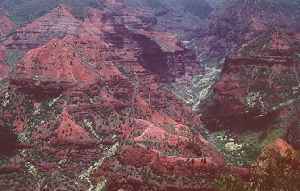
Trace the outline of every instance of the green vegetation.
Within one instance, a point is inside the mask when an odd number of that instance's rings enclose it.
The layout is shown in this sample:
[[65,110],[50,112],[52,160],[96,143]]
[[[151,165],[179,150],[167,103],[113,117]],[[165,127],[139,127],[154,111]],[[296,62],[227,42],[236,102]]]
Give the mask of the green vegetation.
[[250,184],[245,183],[241,178],[230,175],[226,175],[228,176],[222,176],[217,179],[215,183],[218,191],[252,191],[250,185]]
[[287,151],[286,156],[284,156],[273,150],[268,150],[262,158],[259,159],[260,163],[258,163],[251,169],[250,173],[250,177],[249,181],[243,180],[241,178],[231,175],[227,175],[219,177],[216,181],[216,186],[217,190],[222,191],[297,191],[300,187],[300,160],[299,153],[295,155],[291,151]]
[[241,135],[234,136],[224,131],[216,132],[211,134],[210,138],[216,146],[218,150],[224,154],[226,162],[236,165],[251,165],[257,158],[263,148],[267,145],[271,143],[275,140],[284,136],[286,132],[285,130],[280,128],[275,128],[277,129],[272,129],[261,132],[247,132]]
[[260,145],[256,142],[258,140],[257,139],[241,141],[237,139],[233,138],[233,136],[228,135],[227,136],[225,132],[218,132],[212,134],[213,138],[213,142],[214,142],[218,150],[223,153],[226,161],[228,163],[236,165],[249,165],[255,161],[257,157],[260,153],[261,149]]
[[267,145],[272,143],[275,140],[282,137],[286,134],[286,131],[285,130],[280,128],[276,128],[276,129],[269,130],[265,132],[263,136],[265,138],[263,138],[261,143],[261,147],[263,147]]

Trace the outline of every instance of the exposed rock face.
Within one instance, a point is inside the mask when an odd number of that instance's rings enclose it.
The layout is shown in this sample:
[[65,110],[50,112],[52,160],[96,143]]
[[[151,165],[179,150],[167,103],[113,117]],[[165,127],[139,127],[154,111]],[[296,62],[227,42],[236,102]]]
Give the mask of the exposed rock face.
[[209,5],[208,1],[202,0],[193,1],[195,0],[188,1],[180,0],[172,0],[152,1],[144,0],[140,1],[134,0],[126,0],[125,2],[129,5],[130,11],[127,12],[133,12],[130,10],[137,10],[144,13],[142,19],[152,21],[151,22],[155,30],[162,31],[171,31],[175,32],[182,38],[186,38],[190,39],[191,37],[195,36],[194,30],[198,30],[205,26],[206,20],[211,13],[213,8]]
[[[194,52],[183,47],[178,36],[172,33],[153,31],[149,28],[153,23],[143,11],[129,12],[129,8],[119,1],[105,1],[106,8],[102,10],[88,8],[86,17],[82,20],[76,19],[65,6],[60,6],[42,17],[20,28],[5,41],[6,49],[23,49],[26,53],[17,63],[15,70],[10,76],[10,81],[5,83],[1,92],[2,105],[0,112],[0,122],[7,125],[18,133],[21,141],[34,146],[23,155],[17,154],[18,159],[16,163],[21,164],[35,152],[36,158],[24,168],[33,169],[37,177],[44,173],[48,180],[46,186],[54,190],[73,186],[75,190],[86,190],[100,185],[104,175],[110,191],[122,188],[149,189],[153,186],[158,189],[188,190],[211,189],[210,181],[225,164],[222,155],[198,133],[191,130],[192,127],[196,128],[202,126],[202,121],[190,108],[176,98],[174,94],[161,86],[180,78],[186,78],[200,71]],[[161,177],[166,181],[175,173],[176,177],[169,181],[167,187],[159,182],[151,184],[146,181],[146,170],[155,177]],[[0,186],[12,177],[4,175],[0,182]],[[186,180],[193,181],[192,185],[182,186]],[[29,190],[36,179],[31,179],[28,184]],[[207,178],[207,172],[212,172],[211,176]],[[120,167],[116,172],[115,163]],[[180,184],[173,185],[181,178]],[[195,175],[195,180],[187,176]],[[68,176],[72,174],[80,179]],[[67,184],[57,184],[64,181]],[[138,179],[133,175],[137,173]],[[114,185],[116,179],[120,180]]]
[[243,44],[255,39],[265,31],[271,31],[280,28],[288,28],[289,30],[293,30],[299,28],[297,20],[299,16],[298,11],[300,6],[299,2],[291,1],[280,1],[276,0],[272,1],[261,0],[257,1],[241,0],[224,2],[224,6],[216,10],[209,23],[209,29],[205,32],[201,34],[202,38],[199,42],[199,48],[201,59],[209,61],[208,63],[215,62],[216,57],[222,60],[225,56],[229,55],[239,49]]
[[77,0],[35,0],[28,1],[10,0],[4,0],[0,2],[0,7],[4,9],[7,13],[18,25],[22,25],[27,24],[49,12],[63,3],[65,6],[70,8],[73,15],[76,17],[81,19],[85,17],[85,9],[88,7],[99,8],[103,8],[103,0],[100,1],[96,0],[87,0],[83,1]]
[[[142,64],[146,70],[158,75],[168,81],[172,81],[184,75],[191,75],[194,73],[200,72],[200,69],[196,61],[196,56],[189,51],[181,47],[177,44],[178,40],[175,36],[167,33],[161,33],[157,32],[152,34],[145,31],[139,31],[139,34],[134,33],[130,35],[130,38],[135,41],[136,41],[137,45],[141,50],[139,55],[137,55],[138,62]],[[170,39],[172,39],[172,43],[170,43]],[[154,34],[156,36],[153,38]]]
[[296,155],[296,152],[294,148],[285,141],[281,139],[277,139],[274,143],[271,144],[266,147],[266,150],[273,150],[278,153],[282,156],[286,158],[289,153],[287,152],[292,152],[289,154]]
[[[296,111],[298,107],[299,85],[298,77],[299,69],[299,60],[296,55],[299,48],[299,41],[295,41],[294,34],[271,34],[267,33],[265,36],[248,44],[237,52],[235,56],[227,59],[223,68],[220,79],[214,86],[215,95],[214,104],[211,108],[215,108],[210,111],[208,118],[213,118],[214,124],[210,127],[233,128],[243,129],[243,127],[254,128],[261,128],[266,127],[276,121],[281,121],[279,127],[286,127],[296,119]],[[284,45],[277,43],[285,41]]]
[[[128,141],[131,141],[137,144],[131,144],[125,145],[120,148],[120,153],[115,160],[106,160],[102,168],[97,171],[93,176],[105,176],[108,181],[108,189],[115,190],[118,188],[127,188],[129,182],[130,189],[146,189],[148,188],[162,190],[198,190],[200,189],[211,190],[212,188],[204,182],[211,180],[204,175],[209,171],[213,177],[218,171],[222,169],[224,165],[223,158],[214,150],[212,146],[200,136],[193,138],[191,133],[186,126],[178,124],[166,124],[162,127],[156,126],[148,121],[140,120],[135,120],[134,123],[122,128]],[[146,170],[148,175],[153,181],[149,182],[144,180],[145,177],[140,173]],[[189,185],[183,185],[184,177],[192,177],[195,179],[189,181]],[[122,168],[114,169],[114,167],[122,165]],[[161,180],[166,184],[160,185]],[[157,182],[155,177],[160,177]],[[200,179],[204,180],[202,185]],[[115,177],[121,178],[116,180]]]
[[93,142],[93,140],[89,135],[89,134],[85,129],[81,127],[72,120],[70,115],[65,111],[61,114],[61,122],[59,126],[56,130],[57,136],[57,143],[64,144],[81,144],[85,145],[86,144],[90,144],[95,143],[95,139]]
[[[144,79],[151,74],[153,74],[161,81],[173,81],[177,78],[181,77],[184,75],[191,75],[194,73],[200,72],[199,66],[195,55],[192,51],[184,48],[180,45],[178,37],[175,34],[143,30],[143,27],[139,26],[135,29],[136,22],[127,23],[126,16],[113,14],[108,16],[113,18],[109,21],[104,22],[110,26],[113,24],[114,28],[104,32],[104,38],[114,49],[114,62],[117,66],[128,73],[134,74],[135,73],[144,78]],[[120,20],[125,20],[125,23],[119,23]]]
[[76,35],[79,25],[80,27],[80,22],[71,14],[65,6],[61,5],[47,14],[28,24],[23,27],[16,30],[4,43],[7,47],[11,48],[28,49],[35,48],[45,43],[53,38],[62,38],[66,35]]
[[[258,158],[254,172],[259,176],[261,176],[265,174],[263,173],[269,172],[274,174],[276,178],[280,178],[284,175],[277,176],[278,174],[287,171],[284,169],[292,169],[288,171],[291,173],[284,178],[288,177],[292,177],[291,181],[293,178],[298,179],[296,176],[298,176],[300,160],[299,155],[295,149],[289,144],[284,140],[280,139],[277,139],[272,143],[266,146],[261,154]],[[289,181],[290,186],[292,186],[292,190],[296,189],[300,186],[298,182]],[[276,185],[271,185],[269,186],[273,187]],[[267,175],[270,176],[270,174]]]
[[[0,51],[0,79],[7,78],[9,69],[4,63],[7,59],[7,52],[14,50],[23,50],[25,54],[17,63],[7,81],[0,81],[0,127],[4,126],[12,129],[16,132],[20,142],[31,147],[24,148],[9,161],[3,161],[10,168],[10,161],[14,161],[16,168],[11,175],[0,173],[0,189],[11,190],[24,184],[27,190],[36,189],[34,185],[40,185],[39,189],[58,190],[101,190],[105,185],[109,191],[132,190],[172,190],[185,191],[214,190],[212,184],[215,177],[226,171],[247,176],[250,172],[245,168],[236,168],[225,164],[224,159],[214,145],[208,142],[200,132],[205,125],[211,129],[255,129],[271,127],[289,128],[288,141],[295,147],[299,142],[299,127],[292,122],[298,122],[299,94],[299,65],[300,35],[294,31],[281,31],[282,23],[289,22],[289,27],[294,28],[297,23],[284,8],[279,14],[276,7],[265,7],[264,1],[237,0],[229,3],[226,10],[222,10],[213,18],[208,30],[202,30],[208,16],[212,10],[206,1],[166,0],[162,1],[110,0],[93,2],[87,0],[81,3],[91,2],[94,8],[65,6],[61,5],[43,16],[20,28],[3,39],[4,44]],[[170,91],[170,86],[184,90],[191,85],[191,90],[180,94],[186,101],[197,106],[210,95],[214,96],[203,110],[203,118],[196,114]],[[230,54],[226,59],[220,73],[218,68],[208,69],[211,73],[204,73],[197,60],[198,55],[202,61],[211,56],[221,59]],[[202,43],[197,53],[192,52],[198,42]],[[283,142],[277,142],[278,147],[287,147]],[[196,41],[181,41],[188,40],[197,35]],[[213,86],[214,94],[210,90],[215,80],[219,81]],[[14,142],[8,150],[15,150]],[[68,4],[80,2],[73,0]],[[274,28],[269,23],[275,23]]]
[[95,82],[98,77],[97,71],[95,70],[96,66],[88,63],[84,59],[81,54],[81,50],[76,48],[73,43],[72,38],[67,37],[62,40],[55,39],[43,46],[29,51],[17,65],[16,70],[12,79],[13,83],[18,84],[20,88],[29,89],[33,90],[38,91],[38,89],[43,90],[51,94],[51,91],[56,91],[54,90],[61,91],[65,87],[76,84],[90,84]]

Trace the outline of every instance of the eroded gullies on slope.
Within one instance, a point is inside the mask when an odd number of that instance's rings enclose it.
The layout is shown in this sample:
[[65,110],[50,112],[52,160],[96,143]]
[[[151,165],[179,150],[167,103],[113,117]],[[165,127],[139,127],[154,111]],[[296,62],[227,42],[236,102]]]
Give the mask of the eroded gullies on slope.
[[[34,147],[22,151],[14,157],[16,165],[22,165],[15,173],[23,172],[25,177],[34,177],[27,184],[28,189],[34,185],[38,185],[42,188],[61,188],[75,190],[95,187],[101,183],[98,178],[104,175],[97,175],[94,180],[91,173],[95,170],[102,170],[101,162],[93,168],[96,161],[103,161],[105,165],[109,165],[108,161],[126,161],[123,168],[137,168],[125,154],[130,149],[137,153],[135,157],[139,157],[139,152],[153,152],[164,153],[152,168],[171,174],[167,167],[177,161],[184,164],[192,157],[198,158],[195,162],[195,166],[223,165],[222,158],[214,150],[213,146],[200,137],[194,143],[189,141],[194,136],[183,123],[200,123],[199,119],[171,93],[159,87],[160,78],[172,71],[166,69],[162,74],[148,58],[149,51],[160,52],[160,56],[154,61],[166,65],[166,56],[173,57],[177,55],[171,51],[166,53],[161,49],[164,45],[163,38],[159,44],[144,34],[122,29],[129,35],[124,35],[127,44],[116,47],[121,49],[125,48],[130,57],[121,54],[104,43],[100,44],[99,40],[103,39],[109,43],[120,43],[110,39],[111,35],[102,35],[102,31],[96,28],[92,31],[86,27],[89,23],[75,20],[64,7],[60,6],[49,14],[56,14],[52,16],[46,15],[28,25],[26,31],[32,29],[29,25],[36,25],[39,30],[36,37],[28,38],[30,45],[10,46],[20,39],[13,37],[7,47],[18,49],[31,49],[33,44],[38,47],[27,51],[25,55],[17,64],[13,74],[10,78],[9,88],[4,90],[4,94],[9,93],[8,101],[1,111],[2,116],[9,116],[3,120],[6,126],[13,128],[18,123],[18,135],[21,141],[28,143]],[[73,38],[72,32],[60,37],[44,35],[44,30],[65,30],[64,21],[69,21],[81,25],[77,38]],[[113,57],[120,57],[129,74],[125,75],[119,71],[122,63],[114,63]],[[107,175],[108,185],[113,186],[112,181],[117,177],[113,169]],[[136,132],[135,128],[137,120],[144,120],[148,125]],[[25,183],[29,181],[25,178],[21,180],[16,180],[8,185],[17,186],[21,182]],[[2,182],[3,186],[12,177],[3,175]],[[112,155],[107,155],[106,150],[115,149],[115,145],[119,145]],[[43,23],[52,23],[51,19],[57,19],[54,25],[50,24],[45,29]],[[174,145],[183,143],[182,148],[177,151]],[[144,54],[140,55],[134,52],[133,46]],[[166,167],[160,167],[160,161],[165,161]],[[119,27],[114,21],[106,24]],[[115,33],[110,28],[103,33]],[[152,142],[157,142],[158,148],[152,147]],[[141,160],[142,167],[149,164],[145,161]],[[144,64],[140,64],[141,58],[145,59]],[[149,43],[154,46],[145,47]],[[58,184],[59,180],[66,184]],[[207,187],[205,183],[199,187]],[[58,17],[59,10],[63,13]],[[132,147],[126,143],[132,142]],[[141,181],[141,186],[147,186]],[[200,151],[203,146],[205,151]],[[130,180],[126,184],[131,185]],[[130,174],[134,171],[129,170]],[[180,73],[185,71],[181,69]]]
[[[219,45],[223,43],[219,36],[219,29],[226,30],[226,22],[216,23],[217,26],[201,36],[207,37],[197,55],[182,45],[172,29],[178,27],[169,22],[162,26],[162,21],[168,18],[170,13],[159,13],[161,18],[156,23],[155,8],[129,7],[123,1],[104,1],[102,10],[87,8],[83,18],[75,17],[72,7],[61,5],[49,12],[18,29],[3,41],[4,60],[13,62],[8,82],[6,69],[0,70],[6,80],[1,81],[1,96],[0,125],[15,132],[18,139],[23,145],[12,142],[11,159],[3,162],[2,166],[13,174],[1,174],[0,187],[13,190],[21,185],[28,189],[102,190],[105,186],[107,190],[213,190],[212,181],[225,171],[247,177],[247,168],[236,168],[237,165],[251,164],[260,153],[262,148],[288,132],[288,140],[293,146],[297,145],[299,138],[293,121],[297,121],[298,76],[297,71],[299,48],[297,34],[280,31],[271,31],[257,18],[246,15],[243,19],[253,21],[251,27],[242,25],[240,30],[228,32],[225,41],[230,43],[233,38],[243,36],[239,32],[251,33],[247,42],[240,50],[238,41],[220,49],[212,41]],[[196,91],[205,86],[207,93],[191,92],[191,104],[202,113],[202,117],[180,101],[168,88],[171,82],[176,85],[189,86]],[[233,50],[236,50],[225,60],[225,64],[212,72],[213,81],[202,78],[212,78],[199,67],[197,59],[204,60],[211,54],[221,58]],[[8,52],[20,52],[12,59],[7,59]],[[182,27],[182,30],[174,31],[183,39],[182,33],[190,23]],[[218,133],[204,134],[205,127],[212,131],[222,130]],[[265,34],[253,39],[257,31]],[[197,38],[191,43],[200,42],[197,34]]]

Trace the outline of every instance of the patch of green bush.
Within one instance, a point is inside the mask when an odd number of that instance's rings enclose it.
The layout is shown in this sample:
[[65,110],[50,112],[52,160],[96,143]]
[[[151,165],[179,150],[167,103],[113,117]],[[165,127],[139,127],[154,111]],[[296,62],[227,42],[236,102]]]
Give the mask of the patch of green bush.
[[[286,133],[285,129],[279,128],[272,129],[266,130],[259,132],[247,132],[243,134],[237,135],[232,135],[229,133],[224,131],[216,132],[211,134],[208,139],[209,139],[214,143],[218,150],[224,154],[225,161],[230,164],[242,166],[246,165],[250,165],[255,162],[261,151],[265,146],[275,141],[276,139],[284,137]],[[236,148],[230,149],[226,148],[229,144]]]
[[242,180],[241,178],[231,175],[223,175],[218,178],[215,182],[215,186],[218,191],[295,191],[299,190],[300,186],[300,160],[299,153],[297,156],[289,151],[287,152],[287,156],[283,156],[277,152],[273,150],[269,150],[263,157],[259,159],[260,162],[255,164],[252,168],[250,172],[250,176],[249,180]]

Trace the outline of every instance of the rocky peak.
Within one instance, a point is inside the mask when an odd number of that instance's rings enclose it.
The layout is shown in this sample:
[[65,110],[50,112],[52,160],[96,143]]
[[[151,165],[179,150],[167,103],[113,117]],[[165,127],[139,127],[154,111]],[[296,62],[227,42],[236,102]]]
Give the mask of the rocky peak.
[[200,42],[199,46],[202,51],[202,57],[205,61],[205,58],[219,57],[221,59],[237,50],[245,43],[251,42],[253,40],[258,36],[265,32],[269,34],[270,31],[276,31],[287,30],[294,32],[299,28],[298,19],[300,4],[296,1],[287,1],[275,0],[271,1],[263,0],[252,1],[244,0],[234,0],[232,1],[224,2],[225,5],[215,11],[209,22],[209,26],[208,30]]
[[63,39],[54,39],[50,41],[45,45],[35,49],[30,50],[22,59],[17,65],[14,73],[11,78],[11,79],[15,84],[19,84],[19,88],[32,88],[36,89],[40,88],[49,93],[49,92],[53,91],[54,94],[53,88],[59,90],[63,89],[65,85],[78,84],[90,84],[94,82],[97,78],[97,73],[94,66],[86,62],[80,53],[80,51],[70,44],[67,36]]
[[[43,189],[58,190],[97,190],[106,184],[108,190],[214,190],[211,183],[227,168],[222,155],[209,141],[232,152],[242,154],[243,145],[236,144],[236,140],[221,136],[220,140],[230,142],[219,145],[217,138],[206,129],[227,131],[231,128],[238,131],[270,129],[274,126],[284,128],[290,125],[292,119],[297,121],[300,105],[297,100],[300,94],[299,81],[299,63],[300,37],[299,32],[291,30],[283,30],[285,22],[293,29],[296,20],[286,10],[283,0],[244,0],[224,1],[226,9],[216,9],[215,15],[209,19],[209,29],[205,30],[207,19],[213,8],[204,0],[107,0],[103,1],[85,0],[64,1],[68,6],[60,5],[43,16],[19,28],[4,41],[3,51],[0,45],[0,75],[6,76],[6,68],[1,68],[9,49],[24,49],[25,55],[18,62],[9,79],[0,83],[0,137],[2,125],[15,129],[21,142],[29,143],[33,147],[15,156],[16,162],[25,168],[20,176],[0,175],[0,191],[6,180],[17,187],[19,181],[30,190],[35,187],[21,181],[26,178]],[[199,55],[217,58],[226,58],[222,67],[204,71],[200,68],[193,47]],[[176,85],[192,104],[195,99],[200,108],[201,115],[179,100],[169,88]],[[299,129],[296,123],[290,133],[289,142],[294,145],[299,143]],[[46,185],[40,184],[40,177],[45,177]],[[285,147],[285,143],[279,142],[279,146]],[[51,0],[42,1],[49,5]],[[90,4],[94,8],[86,8]]]
[[84,145],[88,144],[95,143],[95,141],[96,140],[92,139],[87,130],[81,127],[73,121],[71,116],[69,115],[67,111],[64,110],[61,115],[60,118],[61,118],[61,122],[59,126],[55,131],[57,135],[57,143],[62,144],[80,144]]
[[28,49],[37,47],[45,43],[49,40],[53,38],[62,38],[66,35],[76,35],[81,22],[74,17],[68,10],[65,6],[64,7],[62,4],[45,15],[22,27],[18,29],[4,42],[6,46],[11,48]]
[[[297,97],[299,93],[298,89],[299,85],[299,80],[298,76],[299,70],[299,60],[297,55],[300,47],[300,42],[295,37],[296,33],[289,33],[274,31],[272,32],[264,33],[255,39],[246,44],[234,54],[226,59],[219,81],[214,85],[215,105],[213,107],[223,110],[220,113],[215,110],[210,111],[216,116],[219,115],[219,124],[229,122],[224,126],[236,126],[230,122],[237,122],[240,117],[236,117],[242,114],[243,127],[248,125],[251,121],[258,126],[267,126],[273,123],[276,118],[281,118],[283,110],[289,115],[288,119],[282,119],[282,126],[287,127],[293,122],[293,118],[297,116],[296,111],[286,111],[289,107],[294,107],[298,108],[298,104]],[[238,122],[237,128],[241,126]]]

